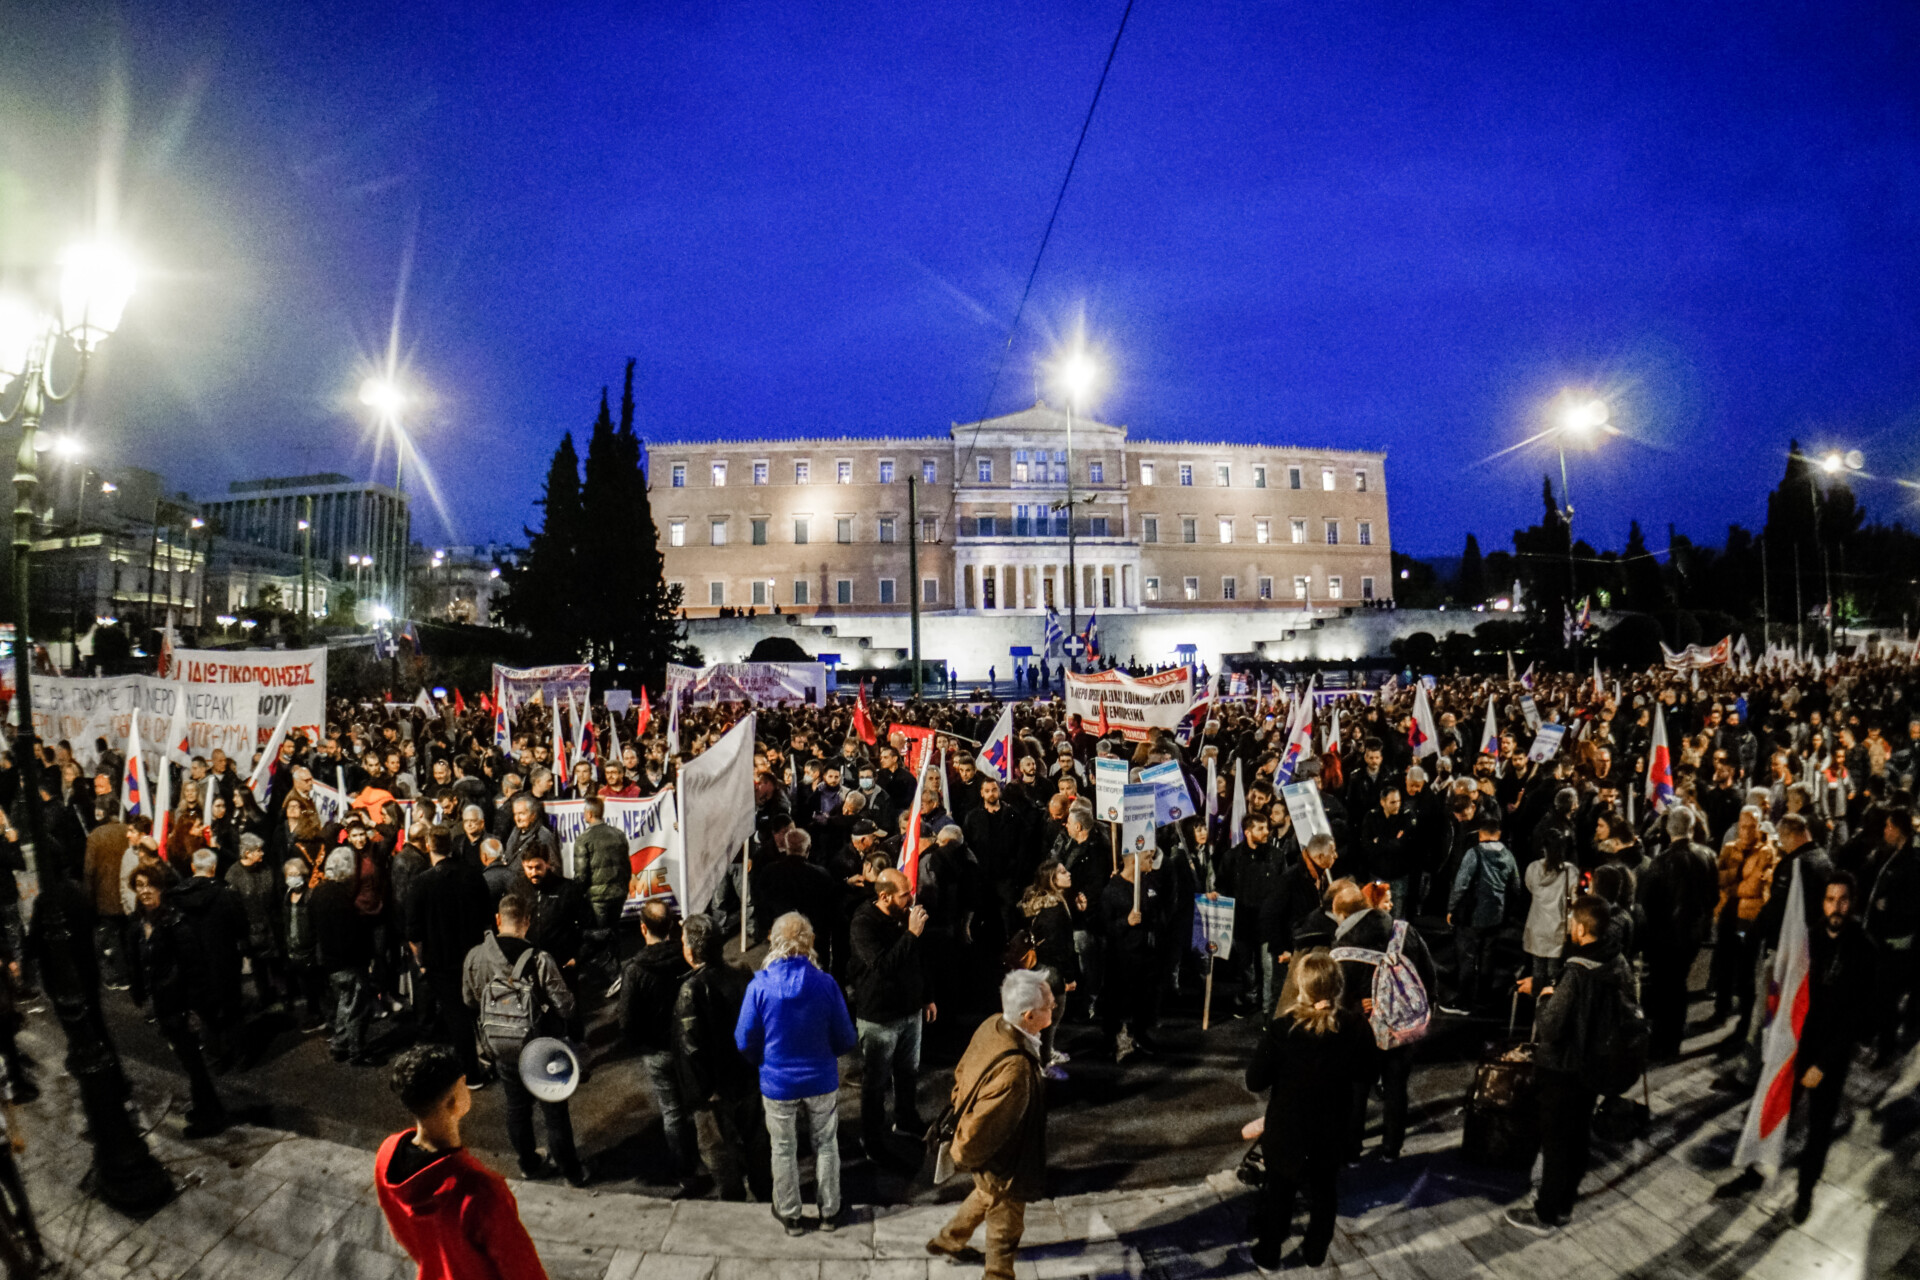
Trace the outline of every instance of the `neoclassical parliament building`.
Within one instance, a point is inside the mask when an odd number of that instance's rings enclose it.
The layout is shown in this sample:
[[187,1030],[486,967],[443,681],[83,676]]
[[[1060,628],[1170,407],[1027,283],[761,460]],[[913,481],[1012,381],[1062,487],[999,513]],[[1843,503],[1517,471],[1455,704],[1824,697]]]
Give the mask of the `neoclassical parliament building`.
[[[1013,414],[952,427],[945,437],[664,442],[649,447],[651,498],[669,582],[681,585],[689,617],[713,617],[722,610],[844,615],[905,613],[916,590],[923,612],[975,614],[1058,611],[1138,613],[1165,610],[1335,609],[1386,600],[1393,594],[1384,453],[1129,438],[1128,428],[1077,417],[1043,403]],[[918,583],[909,569],[909,519],[918,520]]]

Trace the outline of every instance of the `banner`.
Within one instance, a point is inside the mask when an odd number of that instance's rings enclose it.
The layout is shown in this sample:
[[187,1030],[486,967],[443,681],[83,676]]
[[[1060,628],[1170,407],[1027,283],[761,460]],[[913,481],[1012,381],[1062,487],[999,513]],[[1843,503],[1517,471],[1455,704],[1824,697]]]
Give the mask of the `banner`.
[[1129,766],[1124,759],[1113,757],[1096,757],[1094,761],[1095,773],[1095,810],[1100,822],[1121,822],[1123,814],[1122,793],[1128,784]]
[[670,664],[666,667],[668,692],[678,691],[686,705],[752,701],[758,705],[777,705],[793,701],[824,708],[827,689],[827,668],[822,663],[771,662],[713,664],[699,669]]
[[1065,699],[1068,718],[1079,717],[1088,727],[1099,722],[1102,702],[1110,728],[1120,730],[1129,741],[1143,741],[1151,728],[1174,730],[1191,710],[1196,700],[1190,668],[1185,666],[1135,679],[1118,670],[1082,674],[1065,673]]
[[1661,644],[1664,665],[1671,670],[1678,671],[1697,670],[1712,666],[1725,664],[1730,660],[1732,649],[1732,636],[1727,636],[1713,646],[1689,645],[1682,651],[1676,652]]
[[520,669],[495,664],[493,668],[493,696],[495,703],[504,708],[514,729],[520,728],[520,710],[536,700],[545,708],[566,702],[571,695],[583,703],[590,698],[590,667],[586,664],[570,664]]
[[[629,847],[630,874],[626,913],[634,913],[645,901],[675,897],[669,851],[676,815],[673,791],[642,799],[603,798],[605,822],[626,834]],[[587,827],[584,800],[546,801],[545,815],[560,843],[564,873],[571,879],[576,877],[575,846]]]
[[680,903],[687,915],[707,909],[734,856],[754,830],[756,810],[752,776],[757,716],[748,714],[714,745],[682,766],[679,776],[684,893]]
[[324,734],[327,661],[326,648],[298,650],[175,650],[171,678],[193,684],[224,686],[260,686],[256,742],[262,744],[290,702],[294,709],[288,732],[305,734],[310,742],[317,742]]
[[1234,937],[1235,899],[1223,896],[1214,901],[1205,894],[1196,894],[1191,949],[1203,955],[1208,954],[1208,945],[1212,943],[1215,959],[1224,960],[1230,958]]
[[349,809],[349,798],[335,787],[315,781],[311,790],[318,818],[322,825],[343,821]]
[[181,684],[148,676],[70,677],[38,676],[34,682],[34,730],[46,743],[70,742],[77,760],[95,763],[95,740],[103,737],[112,749],[121,749],[130,735],[134,717],[138,714],[141,739],[167,745],[177,700],[184,699],[187,741],[192,755],[208,756],[216,748],[224,751],[244,768],[250,767],[256,744],[260,709],[268,704],[286,705],[286,695],[272,695],[256,685]]

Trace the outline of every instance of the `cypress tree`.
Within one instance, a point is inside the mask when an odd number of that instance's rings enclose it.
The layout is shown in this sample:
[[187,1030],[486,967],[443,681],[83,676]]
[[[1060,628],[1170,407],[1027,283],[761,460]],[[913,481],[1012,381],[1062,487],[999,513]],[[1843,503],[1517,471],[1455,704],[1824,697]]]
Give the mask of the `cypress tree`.
[[631,674],[625,679],[659,691],[664,688],[666,665],[673,660],[699,666],[702,655],[688,644],[678,614],[683,604],[682,588],[665,583],[664,564],[650,502],[650,483],[645,446],[635,427],[633,380],[635,361],[629,360],[626,367],[619,423],[614,439],[624,489],[623,557],[631,586],[622,595],[621,641],[617,650],[617,661],[625,664]]
[[1467,605],[1479,604],[1489,596],[1482,553],[1475,534],[1468,532],[1456,579],[1455,593],[1460,603]]
[[612,672],[626,611],[623,606],[631,592],[630,567],[623,553],[623,526],[628,516],[625,500],[627,484],[609,406],[607,390],[603,385],[598,414],[592,426],[584,466],[584,481],[581,492],[582,520],[579,543],[580,593],[575,605],[581,617],[586,656],[595,663],[597,672]]
[[557,661],[578,657],[583,645],[583,630],[576,603],[583,597],[578,579],[580,534],[583,522],[578,458],[569,431],[553,456],[539,505],[544,513],[540,530],[523,529],[528,539],[528,552],[509,573],[509,590],[500,607],[505,619],[526,631],[544,653],[551,653]]

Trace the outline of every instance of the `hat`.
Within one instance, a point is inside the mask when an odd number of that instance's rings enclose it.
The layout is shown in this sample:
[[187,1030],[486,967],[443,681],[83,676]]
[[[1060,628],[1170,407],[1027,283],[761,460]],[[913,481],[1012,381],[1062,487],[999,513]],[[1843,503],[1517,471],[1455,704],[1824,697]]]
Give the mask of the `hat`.
[[880,834],[880,829],[872,820],[862,819],[854,824],[852,832],[853,837],[872,836]]

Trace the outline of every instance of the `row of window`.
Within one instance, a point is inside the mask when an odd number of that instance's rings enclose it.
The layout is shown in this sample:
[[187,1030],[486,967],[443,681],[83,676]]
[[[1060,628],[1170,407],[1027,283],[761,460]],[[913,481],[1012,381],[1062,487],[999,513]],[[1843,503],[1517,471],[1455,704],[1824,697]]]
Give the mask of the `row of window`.
[[[1306,601],[1312,598],[1312,580],[1310,575],[1297,575],[1292,578],[1292,599]],[[1236,576],[1225,576],[1220,579],[1219,601],[1233,601],[1239,599],[1239,582]],[[1337,601],[1344,599],[1344,578],[1340,575],[1328,575],[1325,580],[1325,599]],[[1189,601],[1200,601],[1200,577],[1187,575],[1181,581],[1182,598]],[[1145,600],[1152,603],[1161,599],[1161,579],[1155,575],[1143,578]],[[1274,577],[1262,576],[1256,579],[1257,600],[1274,600]],[[1360,600],[1369,601],[1375,599],[1375,580],[1371,575],[1360,578]]]
[[[843,545],[855,542],[856,516],[837,516],[832,519],[834,541]],[[709,546],[724,546],[730,543],[730,520],[726,517],[709,518]],[[892,516],[881,516],[876,523],[877,542],[892,543],[898,541],[899,520]],[[770,518],[758,517],[748,521],[751,546],[769,545]],[[815,522],[811,517],[798,517],[792,521],[792,542],[796,545],[809,545]],[[673,548],[687,546],[687,519],[668,520],[668,545]],[[921,519],[921,540],[926,543],[938,542],[939,518],[929,516]]]
[[[1179,520],[1179,542],[1192,544],[1198,542],[1199,518],[1182,516]],[[1141,542],[1146,543],[1160,543],[1160,519],[1157,515],[1142,516]],[[1273,521],[1265,517],[1252,520],[1255,544],[1270,544],[1273,540]],[[1303,518],[1293,518],[1288,521],[1289,541],[1295,544],[1308,543],[1309,521]],[[1321,522],[1324,545],[1340,545],[1342,538],[1340,520],[1326,519]],[[1222,517],[1217,520],[1218,542],[1231,545],[1236,539],[1236,523],[1234,519]],[[1358,521],[1356,531],[1356,543],[1363,546],[1373,545],[1371,521]]]
[[[778,581],[770,579],[755,579],[748,584],[749,598],[745,603],[761,607],[770,607],[779,603],[789,603],[795,606],[809,606],[817,603],[812,598],[814,584],[805,578],[792,581],[790,598],[783,602],[778,599]],[[856,600],[855,580],[841,577],[833,582],[833,604],[845,606],[865,602]],[[885,606],[899,603],[895,578],[879,578],[877,582],[876,603]],[[708,605],[718,607],[731,603],[727,597],[727,582],[713,579],[708,584]],[[939,579],[934,576],[922,579],[922,604],[935,605],[940,604]]]
[[[1012,465],[1012,482],[1068,484],[1068,462],[1065,450],[1014,450]],[[994,484],[994,460],[988,456],[975,458],[976,483]],[[833,463],[835,484],[854,483],[854,461],[844,458]],[[689,464],[681,460],[671,463],[671,488],[687,488]],[[728,481],[728,462],[721,460],[710,462],[710,480],[713,487],[725,487]],[[758,486],[770,484],[770,462],[754,461],[751,465],[751,484]],[[1087,460],[1085,484],[1104,485],[1104,460]],[[797,460],[793,464],[793,483],[801,485],[812,484],[811,460]],[[1286,467],[1286,487],[1295,491],[1305,488],[1305,468],[1295,465]],[[878,484],[892,484],[896,480],[896,460],[880,459],[877,472]],[[1195,484],[1195,463],[1178,462],[1176,476],[1178,486],[1191,487]],[[924,458],[919,464],[922,483],[938,484],[938,460]],[[1214,463],[1215,486],[1230,487],[1233,483],[1232,463]],[[1157,463],[1143,460],[1139,463],[1140,485],[1150,487],[1156,484]],[[1267,489],[1269,468],[1263,464],[1251,465],[1252,488]],[[1320,468],[1321,490],[1334,491],[1338,488],[1336,467]],[[1352,471],[1352,486],[1355,492],[1368,492],[1368,474],[1363,468]]]

